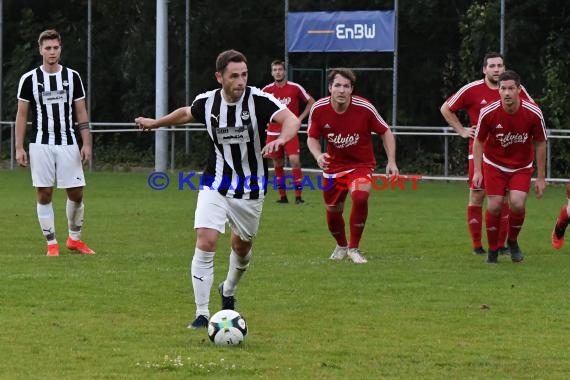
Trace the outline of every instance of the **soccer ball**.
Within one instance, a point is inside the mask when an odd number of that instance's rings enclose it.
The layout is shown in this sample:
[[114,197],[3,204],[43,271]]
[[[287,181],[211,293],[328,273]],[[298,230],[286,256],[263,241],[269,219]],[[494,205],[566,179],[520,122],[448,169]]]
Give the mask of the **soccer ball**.
[[247,325],[245,319],[237,312],[233,310],[221,310],[213,315],[210,319],[208,326],[208,335],[211,341],[218,345],[237,345],[241,344],[247,334]]

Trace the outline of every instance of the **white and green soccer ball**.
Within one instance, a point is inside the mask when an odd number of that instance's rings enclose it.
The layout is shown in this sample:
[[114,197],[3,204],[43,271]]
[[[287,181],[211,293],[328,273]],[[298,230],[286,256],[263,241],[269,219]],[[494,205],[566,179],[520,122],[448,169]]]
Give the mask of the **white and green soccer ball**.
[[238,345],[242,343],[248,332],[246,320],[237,312],[233,310],[221,310],[214,314],[210,319],[208,325],[208,335],[211,341],[218,345]]

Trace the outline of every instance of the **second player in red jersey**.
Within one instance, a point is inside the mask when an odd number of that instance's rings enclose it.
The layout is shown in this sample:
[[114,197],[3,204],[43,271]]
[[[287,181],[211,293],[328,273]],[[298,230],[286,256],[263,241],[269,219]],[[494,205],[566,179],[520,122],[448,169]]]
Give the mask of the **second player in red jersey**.
[[[381,136],[388,160],[386,171],[386,175],[398,175],[398,170],[395,158],[395,139],[389,127],[380,116],[373,105],[365,99],[352,94],[356,77],[350,69],[334,69],[330,71],[328,79],[330,96],[318,100],[311,109],[309,117],[308,137],[307,144],[323,173],[324,197],[328,229],[338,244],[329,258],[333,260],[341,260],[346,256],[355,263],[362,264],[367,262],[358,247],[368,215],[368,199],[371,188],[371,177],[376,164],[373,147],[372,133],[376,133]],[[350,191],[352,202],[349,223],[350,238],[347,240],[343,215],[344,203]],[[321,138],[326,141],[326,152],[322,153]]]

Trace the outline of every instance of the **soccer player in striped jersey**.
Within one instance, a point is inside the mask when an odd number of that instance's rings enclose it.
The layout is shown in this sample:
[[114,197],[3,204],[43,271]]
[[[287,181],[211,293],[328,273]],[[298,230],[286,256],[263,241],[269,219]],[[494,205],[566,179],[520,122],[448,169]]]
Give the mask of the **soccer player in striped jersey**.
[[[207,327],[209,315],[209,299],[214,277],[214,258],[220,233],[225,233],[226,221],[231,226],[231,248],[228,273],[225,280],[217,286],[222,302],[222,309],[234,309],[236,288],[251,260],[253,239],[257,234],[263,203],[268,172],[266,156],[276,151],[296,135],[300,126],[300,121],[290,110],[273,96],[256,88],[247,86],[248,72],[246,57],[238,51],[229,50],[221,53],[217,56],[215,76],[221,88],[198,95],[190,106],[182,107],[158,119],[139,117],[134,120],[139,128],[145,130],[195,121],[205,124],[210,141],[208,160],[202,178],[209,179],[199,191],[194,224],[197,239],[191,266],[191,273],[196,306],[196,319],[187,327],[195,329]],[[264,146],[266,125],[271,121],[282,125],[280,137]]]
[[[359,249],[359,245],[368,215],[368,199],[372,184],[372,174],[376,164],[373,147],[372,133],[380,134],[388,160],[386,168],[386,175],[399,175],[396,163],[396,149],[394,137],[389,127],[369,101],[361,97],[352,95],[356,78],[352,70],[341,68],[330,70],[328,78],[328,87],[330,95],[315,102],[309,113],[308,146],[318,165],[323,171],[323,194],[325,203],[327,226],[337,244],[329,259],[340,260],[346,257],[354,263],[363,264],[368,262]],[[350,191],[352,202],[352,207],[349,219],[349,239],[347,240],[343,215],[345,199]],[[326,152],[322,153],[321,138],[326,141]]]
[[537,177],[534,186],[537,198],[541,198],[545,190],[546,142],[547,137],[544,119],[541,110],[535,103],[520,98],[521,87],[519,75],[512,71],[508,70],[499,76],[499,86],[500,100],[492,103],[481,110],[474,139],[473,150],[474,173],[472,183],[475,188],[480,187],[484,183],[488,198],[488,203],[485,217],[487,236],[489,247],[487,258],[487,263],[496,263],[501,243],[498,239],[501,209],[508,189],[510,208],[509,219],[510,223],[507,241],[512,261],[516,263],[523,261],[523,255],[518,244],[518,237],[525,219],[525,206],[531,183],[534,158],[536,154]]
[[[469,166],[468,181],[470,188],[469,202],[467,208],[467,220],[474,254],[486,254],[481,243],[483,214],[482,210],[486,190],[482,187],[477,189],[472,186],[473,167],[472,150],[474,134],[480,111],[484,107],[493,102],[500,99],[498,80],[499,75],[505,71],[504,58],[501,54],[494,52],[487,53],[483,60],[482,70],[484,78],[466,84],[444,102],[440,109],[443,116],[452,128],[463,138],[469,138],[469,153],[468,158]],[[499,234],[501,245],[500,254],[508,254],[508,248],[504,246],[509,227],[509,209],[508,202],[504,203],[501,213],[501,224]],[[470,124],[470,128],[464,128],[456,113],[462,109],[466,110]],[[521,84],[521,98],[533,101],[525,88]]]
[[[299,84],[294,82],[288,81],[285,64],[282,60],[276,60],[271,63],[271,74],[274,79],[274,82],[265,86],[262,90],[272,94],[280,101],[284,104],[302,121],[308,115],[310,108],[315,101],[313,97]],[[302,196],[302,172],[300,158],[300,147],[298,135],[285,144],[284,148],[271,155],[277,181],[280,198],[277,203],[288,203],[285,187],[282,183],[284,175],[284,161],[283,156],[285,152],[292,169],[292,173],[295,183],[295,199],[296,204],[304,203]],[[280,124],[270,123],[267,130],[267,142],[271,142],[279,136],[281,128]],[[303,112],[301,112],[301,104],[306,103]]]
[[[55,233],[54,213],[52,203],[53,187],[57,180],[57,188],[66,188],[67,196],[66,212],[68,221],[69,234],[66,244],[67,248],[88,255],[96,253],[81,240],[81,232],[84,218],[83,189],[86,183],[81,162],[91,161],[92,149],[91,135],[85,101],[85,91],[79,74],[75,71],[59,64],[61,52],[61,36],[56,30],[46,30],[40,34],[38,41],[39,52],[42,57],[42,65],[24,74],[20,79],[17,96],[18,104],[16,119],[16,156],[18,164],[24,167],[28,165],[28,157],[24,144],[29,109],[32,111],[32,131],[29,147],[29,164],[31,169],[32,181],[37,193],[37,214],[40,225],[47,242],[47,256],[59,256],[59,247]],[[81,136],[82,146],[79,150],[75,135],[73,120],[77,120],[77,129]]]

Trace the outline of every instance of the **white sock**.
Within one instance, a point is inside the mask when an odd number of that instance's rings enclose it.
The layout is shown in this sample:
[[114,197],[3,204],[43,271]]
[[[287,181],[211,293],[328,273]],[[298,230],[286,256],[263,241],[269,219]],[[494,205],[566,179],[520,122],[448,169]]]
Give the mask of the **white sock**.
[[83,202],[74,202],[67,198],[66,208],[66,212],[68,221],[69,235],[73,240],[80,240],[81,234],[81,229],[83,224],[84,212],[84,206]]
[[251,249],[245,257],[241,257],[232,249],[230,256],[228,272],[224,285],[223,289],[224,296],[234,296],[238,284],[245,272],[248,268],[251,260],[252,255],[252,251]]
[[49,245],[58,243],[55,237],[55,231],[54,214],[53,209],[51,201],[50,203],[44,205],[44,204],[37,203],[37,215],[41,229],[43,234],[46,238],[48,246]]
[[203,315],[209,318],[209,311],[208,307],[209,303],[210,293],[214,278],[214,258],[215,252],[208,252],[195,248],[195,252],[192,261],[191,268],[191,272],[196,308],[196,316]]

